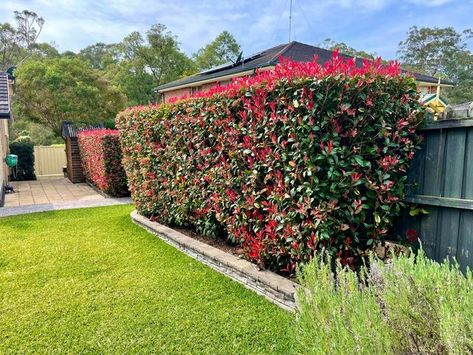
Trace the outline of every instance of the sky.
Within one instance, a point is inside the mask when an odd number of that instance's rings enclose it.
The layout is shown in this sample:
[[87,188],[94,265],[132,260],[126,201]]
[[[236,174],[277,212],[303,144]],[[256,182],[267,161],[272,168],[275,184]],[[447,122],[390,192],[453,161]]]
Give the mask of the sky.
[[[161,23],[177,36],[183,51],[190,55],[212,40],[223,30],[229,30],[241,45],[245,56],[289,41],[289,0],[202,0],[170,0],[164,1],[120,0],[0,0],[0,22],[13,22],[13,11],[26,9],[35,11],[46,20],[39,42],[54,43],[60,51],[72,50],[76,52],[87,46],[98,42],[111,43],[120,42],[123,37],[134,31],[146,32],[152,24]],[[408,29],[412,26],[446,27],[451,26],[460,31],[473,27],[473,0],[293,0],[292,23],[292,40],[317,45],[327,38],[346,43],[352,47],[376,54],[386,59],[396,59],[399,41],[405,39]],[[473,40],[469,40],[468,47],[473,50]]]

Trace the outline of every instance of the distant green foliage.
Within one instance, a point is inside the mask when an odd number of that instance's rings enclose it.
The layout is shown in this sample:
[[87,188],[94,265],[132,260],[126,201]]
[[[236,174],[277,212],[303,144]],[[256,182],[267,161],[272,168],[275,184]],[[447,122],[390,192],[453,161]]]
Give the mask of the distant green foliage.
[[16,119],[12,125],[10,125],[10,141],[15,140],[20,137],[29,137],[34,145],[41,145],[46,146],[59,143],[64,144],[63,138],[58,136],[48,127],[42,124],[37,123],[29,120],[19,118],[21,119]]
[[415,26],[410,28],[407,34],[407,38],[399,43],[399,53],[401,61],[410,69],[430,75],[455,81],[457,85],[453,88],[445,90],[443,94],[449,99],[450,103],[460,103],[473,100],[473,53],[468,49],[467,44],[473,37],[473,32],[470,28],[458,33],[453,27],[440,28],[418,27]]
[[127,105],[137,105],[146,104],[156,101],[155,88],[164,83],[175,80],[181,77],[195,72],[195,67],[191,59],[181,51],[177,37],[167,30],[166,26],[159,24],[154,24],[145,34],[135,31],[128,35],[119,43],[111,44],[97,43],[87,47],[79,52],[78,57],[87,61],[92,68],[101,71],[102,75],[112,82],[127,98]]
[[116,44],[107,44],[100,42],[95,44],[88,46],[79,52],[78,56],[88,61],[93,69],[104,70],[110,65],[114,65],[117,61],[118,49]]
[[79,58],[63,57],[45,59],[31,58],[16,70],[16,84],[14,102],[15,110],[18,116],[49,127],[56,135],[60,137],[60,129],[62,121],[94,123],[100,122],[115,116],[117,112],[125,106],[126,99],[121,92],[95,70],[89,68],[88,64]]
[[303,287],[299,289],[300,311],[294,330],[295,352],[301,354],[444,354],[464,354],[473,352],[473,278],[470,270],[463,274],[456,265],[452,265],[447,262],[440,264],[428,259],[421,249],[418,255],[402,256],[393,259],[391,264],[385,264],[379,260],[371,259],[369,271],[365,267],[359,274],[359,279],[354,271],[344,268],[338,263],[334,270],[332,261],[319,256],[302,269],[300,280]]
[[34,170],[34,146],[30,139],[25,137],[10,144],[10,153],[18,156],[18,163],[17,167],[12,169],[12,173],[10,176],[10,180],[15,181],[36,180],[36,176]]
[[210,43],[197,51],[193,56],[193,58],[198,69],[207,69],[230,62],[235,62],[241,50],[240,46],[232,34],[227,31],[223,31]]
[[23,11],[14,11],[15,24],[13,25],[9,23],[0,23],[0,70],[5,70],[12,66],[17,65],[32,54],[38,47],[36,42],[44,24],[44,19],[33,11],[23,10]]
[[335,50],[338,49],[341,54],[343,54],[355,57],[362,58],[375,59],[378,55],[375,53],[370,53],[360,50],[358,50],[350,46],[343,42],[337,42],[327,37],[320,45],[320,47],[331,50]]

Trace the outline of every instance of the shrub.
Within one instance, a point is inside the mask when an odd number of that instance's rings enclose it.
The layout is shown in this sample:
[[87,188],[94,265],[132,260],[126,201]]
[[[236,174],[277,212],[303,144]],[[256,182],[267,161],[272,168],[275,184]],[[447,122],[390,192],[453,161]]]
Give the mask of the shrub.
[[118,131],[107,129],[94,129],[90,130],[85,130],[78,133],[78,140],[84,172],[86,179],[98,188],[108,194],[114,196],[124,196],[128,194],[128,190],[126,176],[121,163],[121,152],[118,137]]
[[371,259],[369,272],[365,267],[360,271],[361,283],[356,273],[338,263],[334,274],[331,262],[324,260],[319,256],[302,268],[299,279],[302,286],[299,290],[300,313],[296,319],[294,336],[296,353],[343,353],[366,354],[381,353],[404,354],[418,354],[473,353],[473,312],[471,305],[473,298],[473,277],[469,270],[464,274],[455,266],[446,261],[441,264],[427,259],[422,249],[418,255],[394,257],[391,264],[385,264],[379,260]]
[[13,168],[10,177],[11,181],[21,181],[36,180],[36,177],[34,169],[34,146],[31,140],[27,138],[22,138],[15,141],[10,144],[10,154],[14,154],[18,156],[18,164],[16,168]]
[[124,156],[123,160],[133,198],[139,213],[169,225],[193,226],[201,233],[214,236],[221,235],[241,244],[248,258],[264,267],[283,272],[293,273],[297,263],[309,261],[316,249],[323,247],[340,257],[344,263],[352,263],[357,250],[369,248],[385,236],[400,208],[406,169],[417,144],[415,129],[421,119],[417,92],[413,78],[400,75],[397,65],[383,66],[379,62],[366,62],[362,68],[355,67],[353,61],[343,61],[336,54],[331,62],[323,68],[315,62],[301,63],[285,61],[272,71],[264,71],[251,78],[238,79],[226,88],[217,87],[207,93],[170,104],[130,108],[116,116]]

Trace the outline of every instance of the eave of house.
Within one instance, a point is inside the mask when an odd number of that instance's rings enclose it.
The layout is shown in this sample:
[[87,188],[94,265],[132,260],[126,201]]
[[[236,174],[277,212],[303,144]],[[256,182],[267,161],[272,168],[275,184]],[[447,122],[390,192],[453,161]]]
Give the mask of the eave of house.
[[[186,88],[197,87],[202,85],[220,82],[230,80],[234,78],[246,76],[251,75],[255,73],[255,68],[250,70],[244,71],[233,74],[226,75],[209,79],[205,79],[200,81],[179,85],[167,88],[161,89],[157,92],[164,93],[181,89]],[[267,67],[258,68],[260,71],[269,70],[274,68],[274,66],[265,66]]]
[[10,99],[11,95],[10,90],[10,85],[9,81],[8,76],[5,72],[0,72],[0,119],[10,119],[11,117],[11,110]]
[[440,83],[440,85],[437,83],[422,81],[417,81],[416,79],[416,83],[420,86],[433,86],[438,87],[436,86],[445,87],[453,87],[454,85],[452,84]]

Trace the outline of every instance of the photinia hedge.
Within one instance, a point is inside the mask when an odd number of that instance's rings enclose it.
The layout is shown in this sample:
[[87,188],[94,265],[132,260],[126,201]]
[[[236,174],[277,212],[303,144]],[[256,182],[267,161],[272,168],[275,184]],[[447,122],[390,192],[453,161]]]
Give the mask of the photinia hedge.
[[217,87],[196,97],[182,99],[173,103],[129,108],[118,115],[116,121],[120,134],[124,164],[134,202],[139,213],[169,225],[193,227],[205,235],[222,236],[242,245],[246,257],[264,267],[281,272],[294,273],[297,263],[309,261],[317,250],[323,248],[336,255],[345,263],[351,264],[359,253],[375,245],[386,236],[402,204],[406,170],[419,142],[415,130],[422,120],[422,112],[413,78],[402,74],[395,62],[385,66],[380,61],[366,62],[357,68],[353,60],[345,61],[335,53],[333,59],[322,67],[315,62],[299,63],[285,60],[272,71],[259,72],[254,76],[235,80],[226,87]]
[[78,139],[82,163],[86,179],[98,188],[108,194],[114,196],[124,196],[129,194],[126,176],[121,163],[121,152],[119,140],[118,131],[109,129],[92,129],[78,132]]

